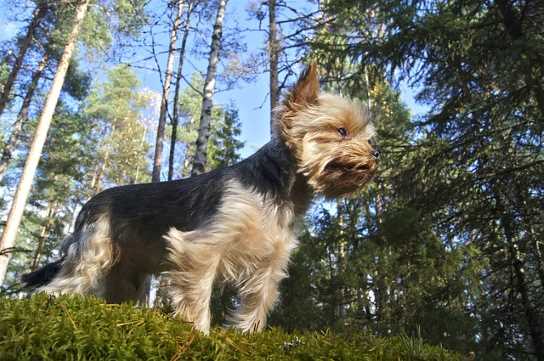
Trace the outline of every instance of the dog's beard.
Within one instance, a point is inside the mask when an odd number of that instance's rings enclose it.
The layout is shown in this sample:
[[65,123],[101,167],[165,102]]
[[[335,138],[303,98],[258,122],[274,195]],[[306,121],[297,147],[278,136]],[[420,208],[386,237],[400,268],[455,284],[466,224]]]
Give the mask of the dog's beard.
[[308,158],[301,167],[301,171],[307,178],[309,183],[317,193],[321,194],[328,198],[334,198],[351,194],[363,188],[373,177],[377,168],[376,159],[365,150],[353,151],[349,146],[344,149],[330,152],[325,154],[321,153],[315,153],[315,155]]

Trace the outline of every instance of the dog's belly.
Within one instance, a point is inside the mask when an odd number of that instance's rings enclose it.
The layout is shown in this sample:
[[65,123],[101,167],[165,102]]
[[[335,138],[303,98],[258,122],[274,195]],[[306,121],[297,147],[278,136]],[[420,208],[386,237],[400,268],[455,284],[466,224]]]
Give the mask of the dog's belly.
[[157,274],[166,270],[165,264],[167,253],[167,245],[164,236],[169,225],[164,225],[159,228],[152,224],[148,224],[139,222],[130,226],[126,227],[121,231],[116,233],[112,240],[119,257],[118,262],[124,269],[153,274]]

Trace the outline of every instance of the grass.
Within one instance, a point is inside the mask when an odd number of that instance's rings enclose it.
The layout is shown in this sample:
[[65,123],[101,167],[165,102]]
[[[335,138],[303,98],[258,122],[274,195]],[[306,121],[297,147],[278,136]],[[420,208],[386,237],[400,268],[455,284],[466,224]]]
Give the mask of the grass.
[[138,308],[127,304],[119,305],[109,305],[95,298],[67,296],[52,298],[42,293],[23,300],[0,298],[0,360],[205,360],[341,360],[392,361],[460,361],[460,356],[435,346],[426,345],[419,340],[402,337],[381,338],[360,334],[341,336],[328,332],[285,333],[279,329],[270,329],[258,334],[247,336],[232,330],[215,328],[208,337],[192,330],[190,326],[155,310]]

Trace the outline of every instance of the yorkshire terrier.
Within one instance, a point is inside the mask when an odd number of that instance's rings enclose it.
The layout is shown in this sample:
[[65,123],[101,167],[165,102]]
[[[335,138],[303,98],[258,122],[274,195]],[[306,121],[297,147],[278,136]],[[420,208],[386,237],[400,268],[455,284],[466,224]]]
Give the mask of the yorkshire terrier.
[[328,93],[320,93],[317,69],[311,64],[303,73],[275,113],[275,128],[272,140],[251,156],[235,165],[182,180],[115,187],[99,193],[84,205],[76,220],[74,233],[63,243],[61,259],[25,276],[27,285],[52,294],[70,293],[98,295],[113,303],[145,299],[145,281],[149,275],[162,273],[168,279],[169,291],[176,314],[202,332],[208,333],[210,326],[210,299],[214,282],[230,282],[239,290],[240,306],[230,318],[234,325],[245,332],[259,331],[265,326],[267,315],[277,299],[279,282],[285,277],[290,254],[297,245],[294,223],[303,217],[315,195],[334,198],[355,192],[369,182],[376,170],[378,153],[372,142],[374,129],[362,104]]

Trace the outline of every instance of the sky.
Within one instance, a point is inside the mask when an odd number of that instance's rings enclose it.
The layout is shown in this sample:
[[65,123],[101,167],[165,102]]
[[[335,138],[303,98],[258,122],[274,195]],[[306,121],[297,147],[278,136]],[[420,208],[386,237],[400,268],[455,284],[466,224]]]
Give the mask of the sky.
[[[239,81],[231,90],[217,92],[214,97],[214,104],[225,105],[232,101],[238,106],[242,129],[241,139],[246,143],[241,153],[243,157],[248,156],[269,140],[269,125],[268,73],[258,75],[252,82]],[[230,0],[228,4],[225,19],[225,34],[236,37],[238,41],[246,43],[247,51],[239,56],[246,57],[253,52],[261,51],[265,45],[265,35],[261,32],[232,32],[235,27],[256,29],[257,21],[251,20],[246,10],[249,0]],[[24,24],[10,21],[11,11],[8,6],[9,0],[0,0],[0,41],[11,39]],[[414,99],[414,90],[409,88],[407,84],[400,84],[401,98],[414,115],[422,114],[428,109],[424,106],[416,103]],[[160,94],[161,84],[156,72],[134,68],[144,87]],[[192,53],[189,60],[185,62],[184,74],[188,79],[194,71],[205,72],[207,64],[207,56]],[[149,57],[149,51],[138,50],[127,62],[135,61],[140,66],[154,68],[156,63],[151,59],[143,62],[137,60]],[[167,49],[168,33],[154,29],[157,36],[158,51],[163,51]],[[191,36],[189,40],[191,48],[195,48],[201,53],[208,53],[208,47],[201,41],[196,48],[195,36]],[[163,1],[152,0],[150,4],[156,12],[162,12]],[[291,6],[302,8],[308,8],[308,2],[303,0],[292,0]],[[163,71],[166,63],[166,54],[157,56],[160,65]],[[214,13],[207,27],[211,28],[215,15]],[[215,89],[224,89],[224,84],[219,83]],[[98,75],[95,79],[104,79],[104,73]]]

